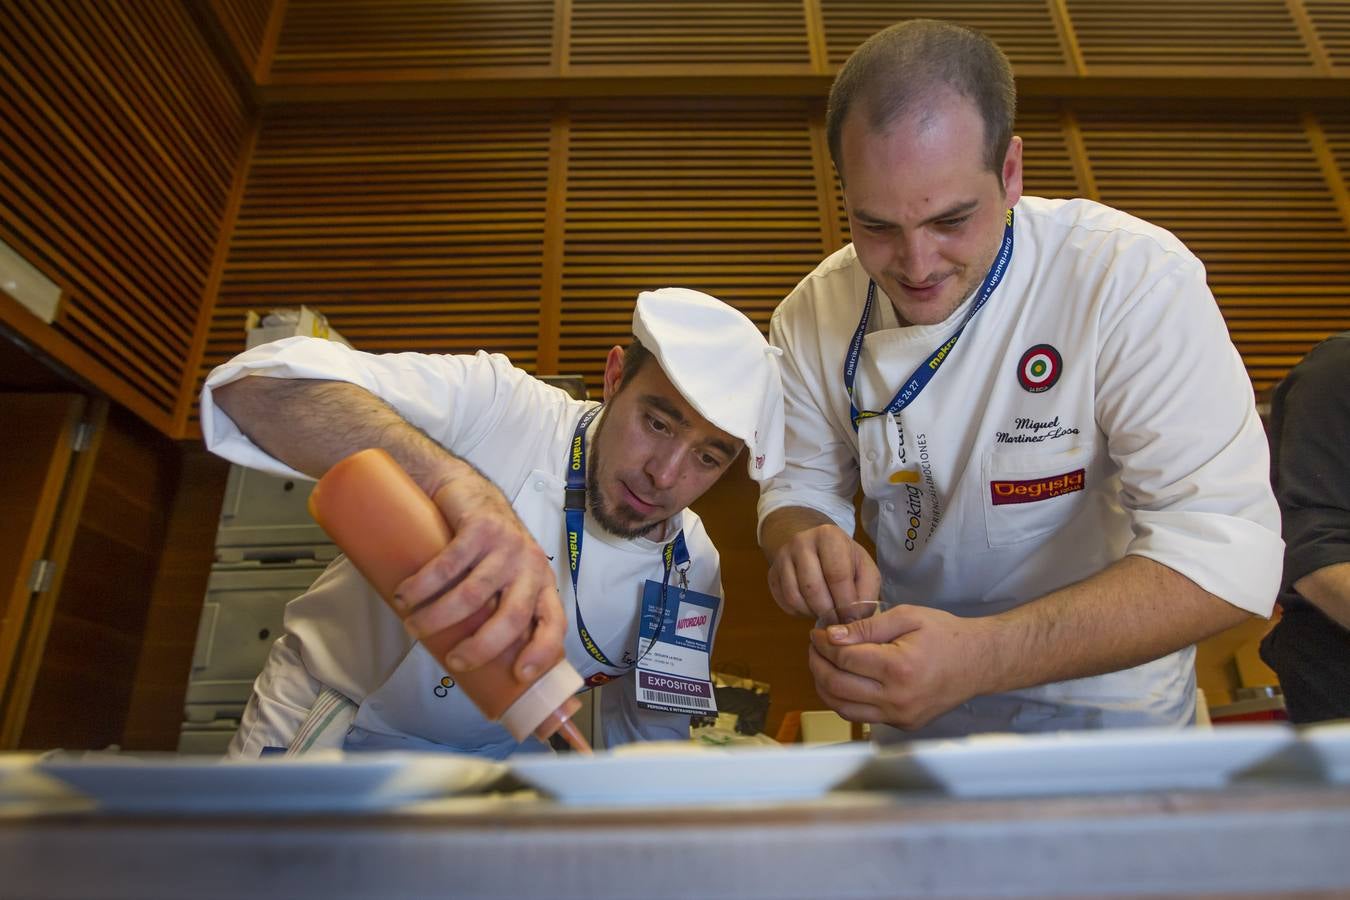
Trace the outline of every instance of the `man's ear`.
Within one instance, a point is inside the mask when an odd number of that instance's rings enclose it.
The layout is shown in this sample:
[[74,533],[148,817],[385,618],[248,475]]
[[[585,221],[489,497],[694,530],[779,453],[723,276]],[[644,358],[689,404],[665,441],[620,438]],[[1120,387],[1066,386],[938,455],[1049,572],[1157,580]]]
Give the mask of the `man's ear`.
[[1005,157],[1001,173],[1005,196],[1005,202],[1008,207],[1015,206],[1023,194],[1023,164],[1022,155],[1023,143],[1020,136],[1012,136]]
[[607,404],[618,391],[622,382],[624,350],[620,345],[613,346],[607,355],[603,378],[603,399]]

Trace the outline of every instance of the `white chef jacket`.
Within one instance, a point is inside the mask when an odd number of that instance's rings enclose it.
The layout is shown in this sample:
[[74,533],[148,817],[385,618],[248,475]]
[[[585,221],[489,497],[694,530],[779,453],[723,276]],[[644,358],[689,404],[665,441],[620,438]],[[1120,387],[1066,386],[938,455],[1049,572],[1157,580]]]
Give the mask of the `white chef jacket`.
[[[1024,197],[1016,206],[1014,252],[1003,280],[966,328],[925,389],[898,415],[863,420],[855,433],[842,374],[848,347],[861,317],[869,281],[851,245],[831,255],[798,285],[773,313],[770,342],[784,349],[787,441],[786,470],[763,487],[759,517],[792,505],[819,510],[851,535],[854,525],[853,498],[861,477],[863,526],[876,543],[885,606],[916,603],[967,616],[995,614],[1087,577],[1129,553],[1157,560],[1241,609],[1268,616],[1278,589],[1282,549],[1278,512],[1269,483],[1268,452],[1249,380],[1205,280],[1202,263],[1167,231],[1097,203]],[[906,733],[879,728],[881,738],[952,736],[975,732],[1186,724],[1194,717],[1193,647],[1128,670],[975,699],[922,729]],[[940,324],[901,327],[887,296],[878,289],[856,376],[857,408],[883,411],[902,384],[959,328],[974,295]],[[1038,353],[1058,376],[1034,370],[1026,388],[1020,375]]]
[[[211,372],[202,393],[203,433],[209,450],[242,465],[290,477],[306,477],[263,452],[212,402],[212,389],[247,375],[346,381],[370,390],[433,439],[473,465],[502,490],[536,540],[550,555],[567,616],[566,655],[584,679],[606,674],[619,680],[600,693],[605,744],[688,737],[688,716],[651,711],[637,706],[630,669],[604,667],[585,650],[577,633],[574,597],[566,554],[563,503],[568,452],[577,422],[589,406],[513,367],[504,356],[480,352],[474,356],[361,353],[334,342],[293,337],[249,350]],[[501,758],[519,748],[504,728],[484,718],[431,655],[405,633],[400,620],[345,558],[339,558],[285,610],[285,635],[275,644],[231,751],[256,756],[264,746],[287,746],[319,691],[330,686],[359,705],[346,740],[346,749],[447,749]],[[578,592],[587,629],[609,659],[616,662],[635,647],[644,581],[662,581],[664,542],[643,538],[622,540],[602,530],[587,516]],[[686,574],[690,590],[721,597],[719,557],[699,517],[687,508],[666,523],[666,541],[683,528],[691,564]],[[603,417],[603,411],[587,428],[588,443]]]

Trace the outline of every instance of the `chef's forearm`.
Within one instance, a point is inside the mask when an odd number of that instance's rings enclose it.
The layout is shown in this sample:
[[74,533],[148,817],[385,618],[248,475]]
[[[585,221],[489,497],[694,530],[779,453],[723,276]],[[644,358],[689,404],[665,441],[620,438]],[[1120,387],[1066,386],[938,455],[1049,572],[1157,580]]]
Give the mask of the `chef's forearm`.
[[1091,577],[987,620],[988,628],[982,629],[981,648],[971,648],[971,658],[984,668],[985,692],[1003,692],[1047,683],[1097,675],[1139,665],[1185,647],[1244,621],[1251,614],[1204,590],[1188,578],[1158,562],[1138,556],[1128,556]]
[[1297,580],[1293,586],[1298,593],[1343,627],[1350,629],[1350,561],[1323,567]]
[[772,562],[777,551],[800,532],[823,525],[835,524],[830,517],[814,509],[803,507],[785,507],[772,511],[764,520],[760,530],[760,543],[767,559]]
[[290,467],[317,479],[342,458],[363,449],[378,447],[387,450],[428,494],[450,479],[470,469],[374,395],[357,385],[339,381],[249,376],[214,388],[214,401],[259,448]]

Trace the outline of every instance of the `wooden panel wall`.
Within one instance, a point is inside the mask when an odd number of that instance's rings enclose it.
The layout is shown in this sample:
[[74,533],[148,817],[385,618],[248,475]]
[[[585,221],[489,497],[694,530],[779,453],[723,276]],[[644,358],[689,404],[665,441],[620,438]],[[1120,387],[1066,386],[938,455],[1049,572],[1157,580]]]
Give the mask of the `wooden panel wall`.
[[1046,0],[820,0],[831,69],[840,65],[861,42],[877,31],[893,23],[911,18],[945,19],[982,30],[998,42],[1020,73],[1066,73],[1072,70],[1071,58],[1054,18],[1054,3]]
[[585,373],[596,390],[605,350],[630,339],[632,304],[638,291],[669,286],[697,288],[732,303],[766,329],[773,307],[827,251],[818,203],[815,159],[805,108],[796,104],[726,108],[706,103],[695,105],[614,105],[574,111],[570,119],[562,254],[560,371]]
[[238,56],[245,70],[255,77],[265,77],[264,63],[269,61],[266,56],[270,41],[269,28],[273,11],[283,0],[210,0],[210,9],[233,50]]
[[[585,373],[596,391],[605,349],[628,340],[632,301],[639,290],[681,284],[727,298],[764,326],[776,301],[827,251],[818,202],[817,165],[804,103],[725,107],[671,102],[661,104],[581,107],[569,113],[449,114],[424,106],[391,113],[336,117],[323,108],[266,119],[233,237],[200,375],[242,348],[245,312],[303,303],[322,309],[339,331],[361,349],[459,352],[485,347],[504,352],[527,371]],[[555,187],[549,195],[551,136]],[[550,258],[557,259],[556,276],[545,278]]]
[[185,5],[174,0],[143,0],[137,3],[76,0],[51,3],[0,2],[0,139],[0,237],[61,286],[65,294],[54,331],[72,350],[66,363],[150,422],[169,432],[192,349],[197,320],[227,208],[247,115],[245,106]]
[[[1344,3],[1321,0],[1147,0],[1125,5],[1086,0],[648,0],[523,0],[491,5],[413,0],[290,0],[271,77],[258,87],[263,97],[304,83],[342,94],[343,85],[382,83],[387,96],[426,97],[456,82],[496,94],[558,97],[542,253],[539,338],[531,361],[543,372],[594,368],[598,348],[623,337],[624,319],[607,290],[630,294],[655,279],[682,276],[721,290],[759,316],[767,299],[797,279],[763,266],[810,269],[797,245],[769,248],[764,222],[808,238],[817,230],[826,252],[848,235],[836,187],[819,146],[820,100],[835,69],[862,39],[893,21],[916,16],[940,17],[980,27],[1002,44],[1013,62],[1027,98],[1019,126],[1028,142],[1028,190],[1053,196],[1089,195],[1171,221],[1207,262],[1257,388],[1271,384],[1314,340],[1342,324],[1349,297],[1336,260],[1348,234],[1344,160],[1329,94],[1350,100],[1350,72],[1343,68],[1350,27]],[[1259,92],[1276,83],[1296,98],[1304,90],[1312,107],[1288,115],[1250,209],[1250,221],[1295,222],[1265,255],[1248,245],[1227,211],[1234,183],[1221,178],[1226,159],[1247,159],[1261,148],[1243,134],[1246,120],[1268,113],[1230,106],[1214,113],[1204,146],[1191,147],[1164,122],[1154,129],[1145,117],[1113,135],[1100,116],[1120,96],[1167,96],[1181,78],[1187,92],[1224,94],[1225,79]],[[1201,201],[1169,216],[1166,197],[1137,197],[1143,173],[1161,173],[1155,144],[1210,159],[1218,180],[1197,180],[1185,190]],[[756,157],[763,110],[791,122],[773,167]],[[759,267],[755,286],[732,275],[723,247],[736,239],[748,255],[736,265]],[[337,107],[279,106],[266,127],[278,128],[291,109],[306,117],[341,114]],[[724,94],[776,94],[776,101],[743,100],[744,122],[728,110]],[[704,233],[680,232],[683,212],[704,217]],[[805,210],[809,158],[813,168],[816,223]],[[1138,160],[1116,158],[1116,146],[1138,140]],[[220,358],[223,347],[218,317],[208,358]],[[1282,277],[1295,257],[1308,263],[1291,282]],[[774,183],[785,167],[796,169],[794,188]],[[726,121],[730,143],[704,140]],[[1078,126],[1079,113],[1096,124],[1091,141]],[[269,297],[234,291],[235,306]],[[733,169],[740,194],[720,196]],[[687,87],[686,100],[650,99]],[[585,100],[591,91],[637,99]],[[469,43],[485,56],[461,55]]]
[[[631,301],[639,290],[680,283],[726,298],[763,325],[776,302],[822,257],[846,239],[847,225],[835,187],[820,175],[829,169],[814,107],[799,101],[715,102],[585,103],[509,116],[445,112],[441,105],[334,114],[325,107],[275,112],[266,120],[233,241],[200,375],[242,348],[245,312],[303,303],[322,309],[339,330],[364,349],[460,352],[481,346],[502,350],[529,371],[584,373],[596,390],[603,351],[627,339]],[[1279,129],[1249,133],[1243,117],[1214,118],[1201,139],[1184,128],[1138,116],[1112,128],[1111,116],[1033,104],[1017,121],[1026,145],[1027,192],[1045,196],[1093,196],[1173,228],[1206,259],[1259,387],[1266,384],[1323,330],[1334,329],[1350,291],[1337,266],[1347,233],[1297,117],[1285,116]],[[1296,252],[1323,261],[1288,278],[1281,260]],[[1272,253],[1253,236],[1255,224],[1278,228]],[[1167,156],[1168,151],[1199,159],[1208,180]],[[1281,316],[1307,318],[1304,334],[1271,324]],[[1247,226],[1229,214],[1247,208]],[[1244,165],[1261,177],[1238,179]]]
[[[1342,185],[1350,185],[1350,109],[1336,114],[1321,114],[1317,118],[1321,125],[1327,141],[1332,158],[1337,168]],[[1350,227],[1350,209],[1343,204],[1342,213],[1347,219],[1347,227]]]
[[1219,116],[1198,111],[1166,116],[1155,113],[1122,114],[1087,110],[1079,114],[1083,139],[1100,200],[1174,231],[1205,262],[1210,283],[1258,391],[1271,386],[1314,343],[1331,332],[1350,328],[1350,234],[1330,191],[1302,120],[1295,114]]
[[1137,0],[1128,4],[1097,0],[454,0],[275,0],[287,3],[286,20],[268,81],[273,86],[490,78],[535,78],[561,75],[604,76],[621,66],[623,75],[692,75],[714,70],[728,74],[781,76],[808,70],[827,76],[866,36],[894,22],[913,17],[943,18],[978,27],[997,39],[1023,76],[1126,74],[1251,77],[1254,66],[1276,77],[1338,74],[1350,64],[1350,15],[1343,0]]
[[284,25],[271,67],[273,79],[318,82],[334,77],[387,79],[392,71],[402,77],[440,77],[449,70],[482,75],[480,70],[500,68],[547,71],[553,52],[554,0],[377,0],[286,0]]
[[485,347],[503,352],[532,370],[538,350],[542,258],[549,169],[550,115],[546,112],[460,114],[438,106],[401,110],[319,110],[267,117],[257,146],[217,301],[199,376],[243,348],[246,311],[307,304],[324,311],[339,331],[361,349],[379,352],[412,349],[435,352],[463,352]]
[[589,65],[618,65],[691,69],[710,64],[742,66],[779,65],[809,69],[810,62],[804,4],[799,0],[648,0],[639,4],[626,0],[570,0],[569,64],[574,67]]
[[1088,72],[1119,66],[1139,67],[1166,66],[1173,70],[1198,67],[1213,73],[1214,67],[1226,66],[1241,69],[1256,66],[1287,67],[1312,70],[1315,60],[1285,0],[1133,0],[1129,3],[1103,3],[1098,0],[1066,0],[1067,9]]
[[[425,106],[399,112],[338,114],[325,107],[269,115],[253,167],[200,375],[242,347],[244,312],[305,302],[324,310],[342,332],[365,349],[502,350],[532,372],[583,372],[595,390],[604,348],[627,339],[629,304],[639,290],[671,284],[693,286],[730,300],[762,324],[780,297],[848,234],[837,190],[820,172],[828,170],[816,111],[802,101],[673,101],[574,103],[551,113],[456,114]],[[1090,196],[1173,230],[1200,255],[1258,391],[1270,387],[1316,340],[1350,326],[1350,213],[1345,173],[1350,170],[1350,117],[1194,109],[1172,115],[1103,111],[1094,103],[1077,101],[1052,108],[1033,102],[1017,123],[1026,143],[1027,192],[1048,196]]]
[[1024,191],[1035,196],[1062,198],[1082,197],[1089,193],[1090,187],[1086,185],[1075,160],[1076,155],[1073,149],[1074,131],[1072,118],[1064,112],[1055,110],[1038,110],[1033,108],[1020,110],[1015,125],[1015,133],[1023,138]]
[[1330,65],[1342,69],[1350,69],[1350,6],[1342,0],[1303,0],[1303,4]]

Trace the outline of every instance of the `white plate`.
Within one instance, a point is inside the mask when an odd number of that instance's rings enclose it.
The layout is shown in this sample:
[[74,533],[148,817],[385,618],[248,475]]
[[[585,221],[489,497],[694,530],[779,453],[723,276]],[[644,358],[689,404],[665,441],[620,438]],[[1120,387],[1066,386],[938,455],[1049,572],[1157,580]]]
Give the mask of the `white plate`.
[[684,805],[697,803],[803,799],[819,796],[858,771],[874,752],[870,744],[852,743],[814,747],[712,748],[678,749],[662,746],[598,753],[594,755],[521,756],[508,759],[512,772],[523,781],[567,804],[631,805],[636,804]]
[[1312,751],[1316,758],[1322,774],[1328,781],[1341,784],[1350,784],[1350,720],[1307,726],[1299,732],[1300,741]]
[[921,741],[880,750],[862,776],[866,786],[893,788],[939,788],[957,796],[1007,796],[1219,788],[1244,772],[1274,757],[1295,742],[1294,732],[1284,725],[1236,725],[1207,729],[1131,729],[1027,735],[993,735],[941,741]]
[[269,757],[251,760],[182,756],[167,754],[141,755],[108,753],[67,754],[45,759],[36,768],[97,801],[102,809],[122,811],[271,812],[359,811],[380,810],[417,800],[481,790],[499,778],[505,768],[499,763],[465,755],[432,753],[390,753],[344,754],[335,751],[295,757]]

